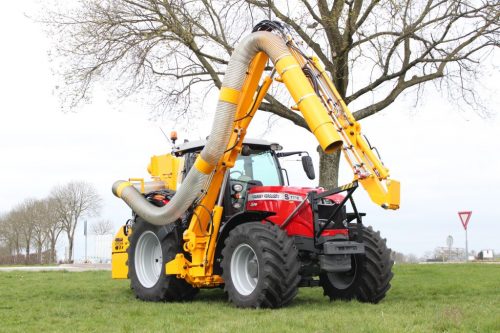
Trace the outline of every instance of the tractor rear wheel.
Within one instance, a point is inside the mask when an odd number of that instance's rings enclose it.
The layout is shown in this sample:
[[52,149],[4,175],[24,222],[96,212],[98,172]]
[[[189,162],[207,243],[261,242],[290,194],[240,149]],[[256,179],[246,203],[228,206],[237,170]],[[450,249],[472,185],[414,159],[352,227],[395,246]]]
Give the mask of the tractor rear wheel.
[[[365,254],[353,255],[351,262],[352,266],[350,271],[339,273],[322,273],[320,276],[320,283],[323,288],[325,296],[329,296],[330,300],[349,300],[356,299],[363,302],[377,303],[383,299],[386,293],[391,287],[390,282],[393,276],[392,270],[393,262],[390,257],[391,250],[387,248],[385,239],[382,239],[379,232],[375,232],[372,228],[363,226],[363,242],[365,246]],[[349,237],[352,241],[357,239],[357,224],[349,224]]]
[[173,275],[165,275],[165,264],[175,258],[176,254],[182,251],[178,227],[175,225],[159,226],[153,225],[145,221],[141,218],[137,217],[132,230],[132,234],[128,251],[129,274],[128,276],[131,281],[131,286],[137,298],[147,301],[182,301],[191,300],[199,290],[194,288],[185,281],[177,278]]
[[278,308],[286,305],[291,302],[296,295],[298,290],[300,264],[298,260],[298,252],[291,238],[277,226],[271,223],[247,222],[234,228],[226,239],[224,248],[222,252],[222,276],[225,282],[225,290],[228,295],[229,301],[238,307],[247,308]]

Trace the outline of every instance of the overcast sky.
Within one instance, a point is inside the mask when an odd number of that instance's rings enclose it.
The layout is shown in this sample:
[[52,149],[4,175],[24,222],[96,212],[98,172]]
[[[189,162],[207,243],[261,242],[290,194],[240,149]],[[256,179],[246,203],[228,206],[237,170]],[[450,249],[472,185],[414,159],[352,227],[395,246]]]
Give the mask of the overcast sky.
[[[6,212],[27,197],[44,198],[53,186],[73,180],[84,180],[94,184],[103,198],[103,209],[100,218],[111,220],[117,228],[130,216],[130,211],[125,204],[111,194],[111,185],[115,180],[133,177],[147,177],[146,167],[151,155],[167,153],[171,149],[159,129],[160,125],[168,133],[176,125],[168,121],[149,121],[150,115],[141,105],[127,104],[120,110],[107,102],[106,93],[102,92],[89,104],[76,113],[64,114],[60,111],[59,102],[53,92],[55,81],[51,73],[48,59],[49,43],[39,26],[25,17],[24,13],[33,9],[31,1],[4,3],[0,16],[0,28],[2,39],[0,93],[0,174],[2,178],[0,189],[0,212]],[[454,246],[464,247],[465,235],[456,212],[460,210],[473,210],[469,231],[469,249],[479,250],[493,248],[500,253],[500,120],[494,116],[484,119],[466,108],[459,110],[447,100],[427,89],[421,103],[415,107],[413,95],[405,96],[382,112],[360,123],[373,145],[377,146],[393,178],[401,181],[401,209],[397,211],[385,211],[369,201],[363,189],[359,189],[355,196],[359,209],[368,213],[364,222],[380,230],[394,250],[422,255],[438,246],[445,246],[448,234],[454,237]],[[308,133],[283,120],[276,122],[271,131],[264,132],[267,115],[260,115],[251,126],[248,137],[257,137],[280,143],[288,150],[309,150],[317,162],[315,138]],[[489,111],[495,114],[500,101],[500,75],[497,68],[482,82],[491,89],[481,95],[492,107]],[[210,132],[206,125],[190,124],[189,130],[179,131],[180,139],[197,139],[205,137]],[[298,185],[311,185],[300,172],[300,162],[287,160],[284,166],[292,172],[291,181]],[[75,252],[76,260],[83,257],[83,238],[80,225]],[[349,183],[352,179],[352,174],[344,163],[340,183]],[[207,113],[201,124],[211,123],[212,113]],[[177,124],[177,129],[186,128],[181,124]]]

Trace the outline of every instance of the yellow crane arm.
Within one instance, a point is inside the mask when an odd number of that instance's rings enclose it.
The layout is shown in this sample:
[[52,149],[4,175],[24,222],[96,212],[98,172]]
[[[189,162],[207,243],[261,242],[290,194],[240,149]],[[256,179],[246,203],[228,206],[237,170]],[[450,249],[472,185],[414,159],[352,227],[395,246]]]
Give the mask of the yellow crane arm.
[[312,73],[312,80],[317,80],[317,94],[321,96],[322,101],[333,121],[337,130],[343,141],[342,150],[343,154],[353,171],[354,178],[360,182],[369,195],[372,201],[378,205],[386,209],[398,209],[400,204],[400,185],[399,181],[389,179],[389,171],[375,153],[361,132],[361,126],[356,120],[341,97],[322,65],[316,57],[305,58],[302,53],[294,49],[294,53],[302,64],[303,68],[309,68]]
[[[359,181],[366,190],[373,201],[384,208],[395,209],[399,208],[399,182],[389,179],[389,171],[375,154],[361,133],[360,124],[355,120],[330,79],[317,59],[305,56],[291,37],[287,43],[290,53],[275,60],[275,71],[279,76],[277,80],[285,84],[296,104],[292,108],[301,112],[310,129],[325,152],[330,153],[340,149],[352,168],[355,180]],[[215,247],[223,210],[222,199],[228,169],[233,166],[242,149],[243,140],[252,118],[263,100],[272,81],[272,76],[265,77],[259,88],[259,83],[269,57],[263,52],[258,52],[249,66],[244,84],[241,91],[225,88],[221,89],[220,100],[237,104],[233,130],[225,152],[215,167],[210,166],[199,156],[194,166],[211,174],[203,196],[197,201],[189,227],[184,233],[184,250],[192,255],[189,261],[181,252],[166,265],[166,274],[175,274],[195,286],[211,286],[223,283],[222,277],[213,274],[213,263]]]

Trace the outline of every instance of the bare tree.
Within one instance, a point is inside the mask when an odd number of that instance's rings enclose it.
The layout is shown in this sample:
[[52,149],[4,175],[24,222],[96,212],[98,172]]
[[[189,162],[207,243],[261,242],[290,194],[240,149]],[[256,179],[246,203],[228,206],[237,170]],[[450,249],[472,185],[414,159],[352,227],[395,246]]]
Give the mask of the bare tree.
[[3,234],[5,226],[5,221],[4,216],[0,216],[0,260],[0,264],[3,264],[3,261],[1,259],[3,257],[10,257],[12,254],[12,249],[9,242],[8,238]]
[[56,254],[55,250],[58,238],[62,230],[62,224],[57,213],[54,200],[50,199],[34,200],[36,199],[29,199],[14,207],[9,213],[0,216],[0,243],[6,247],[10,256],[17,259],[21,252],[21,248],[24,247],[25,261],[26,264],[33,263],[33,258],[29,259],[32,251],[32,246],[36,247],[37,258],[37,262],[42,263],[44,262],[43,254],[45,250],[49,250],[49,257],[45,261],[56,262]]
[[73,257],[74,239],[75,231],[79,221],[83,217],[95,216],[100,209],[100,205],[101,199],[93,185],[82,181],[74,181],[63,185],[54,187],[51,193],[51,197],[54,201],[55,209],[62,224],[62,228],[67,235],[69,248],[68,261],[72,263]]
[[12,224],[10,223],[9,214],[2,214],[0,217],[0,246],[3,247],[6,255],[8,254],[8,256],[17,255],[19,251],[19,235],[17,231],[12,228]]
[[[497,0],[333,0],[274,1],[270,0],[234,0],[230,1],[184,0],[80,0],[78,6],[71,8],[63,7],[50,12],[45,21],[51,29],[50,33],[58,38],[58,54],[67,58],[62,70],[65,80],[62,95],[66,97],[67,106],[72,107],[89,99],[92,88],[103,79],[112,81],[120,97],[148,94],[160,112],[167,110],[178,115],[186,113],[212,87],[220,88],[226,65],[236,43],[257,22],[265,18],[278,19],[286,23],[321,60],[347,104],[355,105],[355,118],[362,119],[389,107],[405,90],[420,94],[428,82],[435,82],[438,90],[445,90],[453,100],[460,100],[476,108],[477,100],[476,76],[483,60],[499,45],[499,26],[500,4]],[[268,95],[260,109],[289,120],[307,130],[303,117],[288,108],[288,98],[278,98]],[[320,153],[320,185],[327,187],[337,184],[338,155],[329,156]]]
[[57,201],[53,198],[48,198],[44,200],[44,204],[43,217],[45,221],[45,229],[46,239],[50,253],[50,262],[57,262],[56,248],[57,242],[61,233],[63,230],[63,225],[61,216],[58,212],[57,207]]
[[406,257],[403,253],[395,251],[391,251],[391,258],[394,262],[399,264],[400,263],[405,263],[406,261]]
[[408,254],[407,257],[407,262],[410,263],[417,263],[419,262],[419,258],[414,254]]
[[0,217],[0,239],[2,243],[6,246],[10,255],[17,257],[21,250],[21,238],[20,234],[19,227],[14,221],[12,212],[10,212],[5,214]]
[[105,235],[110,234],[113,230],[114,227],[112,222],[109,220],[100,220],[100,221],[93,223],[91,226],[92,233],[96,235]]
[[5,214],[1,213],[0,216],[0,243],[4,245],[6,245],[8,242],[8,238],[5,233],[6,225],[6,219],[7,221]]
[[42,255],[47,243],[46,223],[45,216],[45,202],[42,200],[37,200],[33,202],[31,207],[32,211],[33,233],[33,244],[36,249],[38,263],[43,264],[43,259]]
[[11,223],[11,227],[15,229],[19,232],[21,245],[24,249],[25,259],[25,264],[30,264],[30,257],[32,246],[34,242],[35,230],[35,226],[37,222],[37,217],[36,208],[37,200],[31,198],[25,200],[13,209],[10,214]]
[[42,200],[37,201],[34,206],[35,217],[34,218],[34,229],[33,238],[36,249],[39,263],[43,263],[43,259],[42,255],[45,249],[49,251],[49,256],[44,260],[51,262],[56,262],[56,245],[60,234],[63,230],[61,220],[56,209],[55,200],[53,199],[47,198]]

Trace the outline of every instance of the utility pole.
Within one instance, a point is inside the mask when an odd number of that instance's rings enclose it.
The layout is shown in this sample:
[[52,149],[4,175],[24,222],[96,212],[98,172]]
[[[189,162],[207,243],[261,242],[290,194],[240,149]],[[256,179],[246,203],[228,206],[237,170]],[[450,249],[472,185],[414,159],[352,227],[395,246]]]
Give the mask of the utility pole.
[[84,223],[84,228],[85,244],[85,263],[87,263],[87,220],[85,220]]

